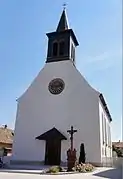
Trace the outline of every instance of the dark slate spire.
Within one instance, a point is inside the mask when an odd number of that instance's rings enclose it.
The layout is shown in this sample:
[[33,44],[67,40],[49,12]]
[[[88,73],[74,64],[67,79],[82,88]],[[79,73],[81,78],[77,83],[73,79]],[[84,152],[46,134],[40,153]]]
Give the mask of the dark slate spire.
[[73,64],[75,63],[75,47],[79,45],[75,35],[72,29],[69,28],[66,14],[65,9],[64,7],[62,14],[57,28],[55,32],[51,32],[46,34],[48,37],[48,45],[47,58],[46,63],[55,62],[61,61],[70,60],[74,63]]
[[67,18],[66,14],[65,9],[64,9],[61,16],[58,26],[57,25],[57,30],[56,31],[58,32],[67,30],[69,28],[68,25]]

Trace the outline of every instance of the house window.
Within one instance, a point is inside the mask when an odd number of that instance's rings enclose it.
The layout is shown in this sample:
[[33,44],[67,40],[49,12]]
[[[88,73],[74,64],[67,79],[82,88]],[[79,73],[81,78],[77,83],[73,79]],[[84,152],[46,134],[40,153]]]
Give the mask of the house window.
[[53,56],[57,56],[58,52],[58,44],[59,43],[55,42],[53,44]]
[[59,55],[64,55],[65,49],[65,45],[64,41],[63,41],[59,43]]

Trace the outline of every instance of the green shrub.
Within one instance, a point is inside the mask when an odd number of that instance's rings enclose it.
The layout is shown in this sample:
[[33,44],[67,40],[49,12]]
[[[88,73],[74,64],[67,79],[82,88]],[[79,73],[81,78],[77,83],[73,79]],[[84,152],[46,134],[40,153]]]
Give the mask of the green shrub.
[[57,173],[62,171],[62,168],[59,166],[53,166],[49,168],[47,172],[48,173]]
[[85,164],[85,169],[88,173],[89,172],[93,171],[94,167],[93,165],[88,163],[89,164]]
[[86,164],[80,163],[82,164],[76,164],[76,165],[73,169],[73,171],[83,172],[81,173],[89,172],[93,171],[94,167],[94,166],[88,163]]

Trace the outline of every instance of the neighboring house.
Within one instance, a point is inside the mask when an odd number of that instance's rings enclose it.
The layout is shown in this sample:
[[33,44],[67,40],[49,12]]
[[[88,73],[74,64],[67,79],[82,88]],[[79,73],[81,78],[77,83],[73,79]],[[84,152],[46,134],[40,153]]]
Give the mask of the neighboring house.
[[119,142],[112,142],[113,153],[113,157],[115,153],[118,157],[123,157],[123,142],[117,141]]
[[121,142],[120,140],[117,142],[112,142],[112,146],[114,146],[115,147],[123,150],[123,142]]
[[0,127],[0,155],[2,155],[3,151],[4,148],[4,154],[7,155],[11,155],[12,151],[12,147],[13,139],[14,131],[11,129],[7,128],[7,125],[6,125],[2,127]]
[[84,144],[86,156],[86,162],[90,162],[96,165],[102,165],[105,159],[112,157],[111,131],[110,126],[112,119],[103,95],[89,85],[85,79],[76,68],[75,55],[75,50],[78,45],[78,42],[72,29],[69,29],[66,14],[64,9],[56,31],[47,34],[48,38],[48,49],[46,62],[43,69],[39,73],[32,83],[22,96],[17,101],[17,111],[15,127],[15,133],[13,145],[12,159],[11,162],[16,163],[43,163],[49,165],[58,165],[67,162],[67,151],[70,146],[70,137],[67,131],[72,125],[77,131],[74,136],[74,146],[77,151],[77,158],[79,158],[80,152],[80,147],[82,143]]

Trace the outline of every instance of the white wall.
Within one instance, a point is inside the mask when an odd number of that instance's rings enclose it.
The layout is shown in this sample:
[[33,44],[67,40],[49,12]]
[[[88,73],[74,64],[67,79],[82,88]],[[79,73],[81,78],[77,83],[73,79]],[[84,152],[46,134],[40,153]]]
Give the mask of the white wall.
[[[77,156],[79,156],[79,151],[81,143],[85,143],[85,149],[87,161],[99,163],[101,159],[100,144],[100,139],[99,116],[99,110],[98,93],[92,89],[81,75],[73,65],[71,61],[66,61],[56,62],[44,64],[46,65],[40,72],[37,77],[33,82],[26,92],[21,96],[18,101],[17,116],[15,128],[15,134],[13,148],[13,160],[31,160],[40,161],[44,160],[45,152],[45,141],[35,140],[35,136],[36,137],[54,127],[55,127],[61,132],[69,139],[69,135],[66,132],[72,124],[78,131],[74,136],[74,146],[76,146],[77,152]],[[65,83],[65,88],[61,94],[57,95],[51,94],[48,90],[48,85],[50,81],[55,78],[62,78]],[[65,141],[62,141],[61,158],[62,162],[67,160],[66,153],[70,145],[70,141],[69,140]]]

